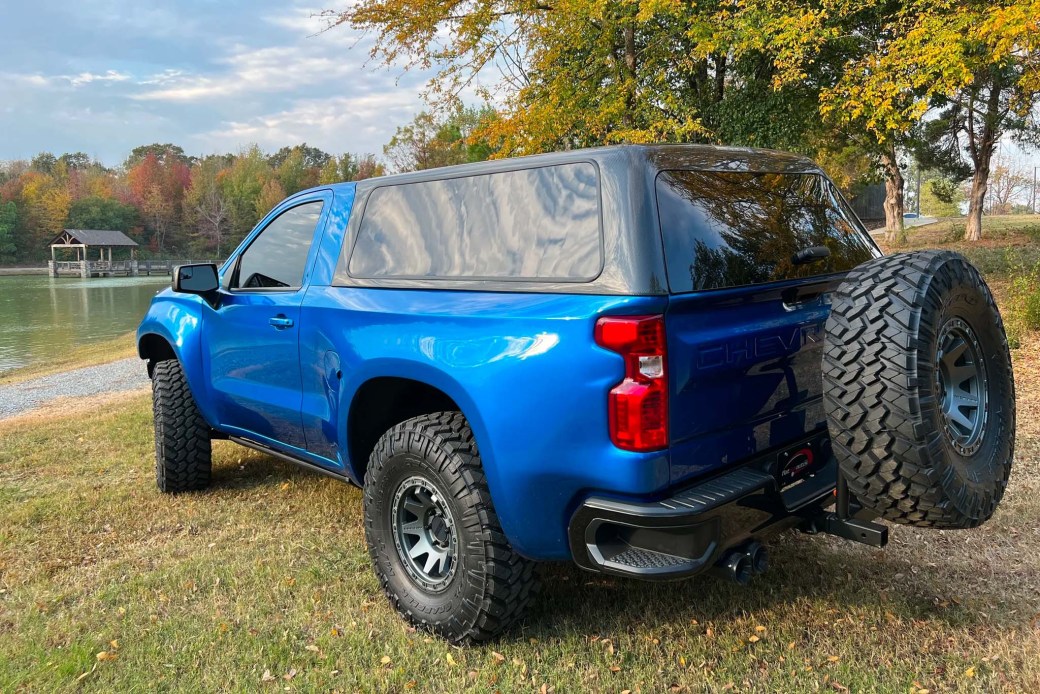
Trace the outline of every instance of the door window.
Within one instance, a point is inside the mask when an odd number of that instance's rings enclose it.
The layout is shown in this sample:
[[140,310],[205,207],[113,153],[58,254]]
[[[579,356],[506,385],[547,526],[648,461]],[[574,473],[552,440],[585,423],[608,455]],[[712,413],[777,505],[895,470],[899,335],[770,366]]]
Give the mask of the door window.
[[294,207],[284,212],[267,225],[240,256],[232,287],[236,289],[292,289],[301,287],[307,258],[324,202],[314,201]]

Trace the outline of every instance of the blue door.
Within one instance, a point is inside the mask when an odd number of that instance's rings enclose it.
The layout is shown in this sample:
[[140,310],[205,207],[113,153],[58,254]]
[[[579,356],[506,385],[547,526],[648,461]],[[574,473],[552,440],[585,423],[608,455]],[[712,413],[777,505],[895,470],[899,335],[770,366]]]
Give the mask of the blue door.
[[301,416],[302,395],[299,336],[300,309],[316,239],[324,225],[324,210],[332,195],[325,192],[286,202],[250,240],[233,260],[217,308],[206,315],[203,326],[203,350],[207,352],[212,390],[222,427],[263,442],[301,448],[304,444]]

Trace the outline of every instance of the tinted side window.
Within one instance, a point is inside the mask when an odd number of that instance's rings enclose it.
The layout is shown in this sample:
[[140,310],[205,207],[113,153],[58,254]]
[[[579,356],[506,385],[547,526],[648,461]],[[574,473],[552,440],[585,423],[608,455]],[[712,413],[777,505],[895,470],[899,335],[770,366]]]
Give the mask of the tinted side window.
[[267,225],[242,254],[239,262],[235,288],[292,288],[301,286],[307,257],[323,205],[323,201],[315,201],[292,208],[283,213]]
[[581,281],[595,278],[601,270],[600,205],[596,166],[586,162],[376,188],[369,197],[349,265],[350,274],[360,278],[485,279]]
[[[756,284],[846,271],[878,255],[876,250],[824,177],[812,174],[682,171],[661,172],[657,180],[658,204],[670,289],[679,292]],[[831,256],[816,262],[795,265],[791,258],[797,251],[814,246],[827,246]]]

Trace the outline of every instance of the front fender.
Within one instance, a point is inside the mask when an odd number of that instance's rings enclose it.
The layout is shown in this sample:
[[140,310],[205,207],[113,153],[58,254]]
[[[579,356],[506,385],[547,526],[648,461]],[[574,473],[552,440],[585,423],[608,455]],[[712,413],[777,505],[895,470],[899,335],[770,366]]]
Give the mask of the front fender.
[[197,296],[185,294],[175,294],[170,290],[165,290],[154,298],[137,331],[137,341],[139,357],[146,358],[142,351],[142,340],[147,335],[156,335],[164,339],[170,346],[181,365],[189,386],[200,412],[207,423],[213,428],[218,420],[210,398],[205,373],[201,347],[201,333],[205,302]]

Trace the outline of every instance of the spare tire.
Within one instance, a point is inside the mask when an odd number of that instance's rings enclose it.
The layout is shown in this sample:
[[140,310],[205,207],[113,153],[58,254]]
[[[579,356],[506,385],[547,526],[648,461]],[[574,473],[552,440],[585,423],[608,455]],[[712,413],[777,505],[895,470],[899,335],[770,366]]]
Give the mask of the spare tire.
[[991,293],[977,270],[961,255],[947,251],[925,251],[899,254],[872,260],[852,270],[832,296],[832,309],[826,325],[823,371],[824,395],[833,447],[850,490],[864,507],[895,523],[934,528],[971,528],[991,518],[1006,489],[1013,457],[1015,430],[1015,392],[1009,350],[1003,324]]

